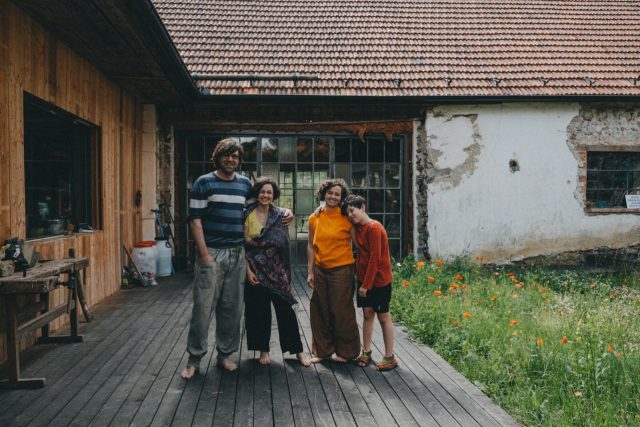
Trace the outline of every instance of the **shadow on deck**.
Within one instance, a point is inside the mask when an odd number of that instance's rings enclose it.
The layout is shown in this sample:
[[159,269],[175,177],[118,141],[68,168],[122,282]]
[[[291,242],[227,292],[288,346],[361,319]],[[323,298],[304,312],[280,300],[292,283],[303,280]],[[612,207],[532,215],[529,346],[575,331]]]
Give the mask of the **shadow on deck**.
[[[395,350],[401,367],[393,371],[381,373],[371,366],[363,369],[352,364],[342,365],[328,362],[303,369],[293,355],[281,355],[277,341],[277,329],[272,325],[271,366],[265,367],[256,364],[254,352],[247,350],[245,340],[238,356],[240,368],[234,373],[225,372],[215,367],[214,351],[209,351],[202,362],[200,375],[188,382],[181,379],[180,372],[188,359],[185,351],[192,299],[189,274],[182,273],[160,280],[160,286],[121,291],[95,308],[93,322],[80,325],[85,342],[78,344],[36,346],[24,353],[23,377],[44,376],[47,382],[45,388],[37,390],[0,391],[0,425],[61,426],[151,425],[290,426],[353,426],[425,425],[432,426],[515,426],[516,422],[429,348],[412,342],[397,326]],[[308,312],[310,293],[299,270],[295,276],[295,291],[301,303],[296,307],[305,349],[309,351],[311,336]],[[382,338],[377,324],[373,349],[374,361],[381,358]]]

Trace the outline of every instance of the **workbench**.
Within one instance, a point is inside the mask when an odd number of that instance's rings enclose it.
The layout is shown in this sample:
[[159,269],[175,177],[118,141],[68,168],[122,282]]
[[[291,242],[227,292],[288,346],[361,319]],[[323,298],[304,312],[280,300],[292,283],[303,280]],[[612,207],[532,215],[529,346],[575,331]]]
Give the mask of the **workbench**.
[[[65,259],[40,262],[32,268],[28,269],[25,275],[21,272],[5,277],[0,278],[0,294],[5,300],[8,380],[0,381],[0,388],[24,388],[29,389],[45,387],[45,378],[20,378],[20,337],[41,328],[42,335],[37,339],[37,343],[76,343],[82,341],[82,336],[78,334],[78,287],[82,285],[82,271],[90,265],[87,257],[77,257]],[[49,323],[63,314],[69,314],[70,326],[70,334],[63,336],[49,336]],[[69,290],[67,302],[54,308],[49,307],[49,293],[62,285],[67,286]],[[33,295],[40,294],[40,301],[25,308],[18,309],[17,295]],[[66,275],[67,281],[61,281],[60,275]],[[36,317],[31,318],[34,313]]]

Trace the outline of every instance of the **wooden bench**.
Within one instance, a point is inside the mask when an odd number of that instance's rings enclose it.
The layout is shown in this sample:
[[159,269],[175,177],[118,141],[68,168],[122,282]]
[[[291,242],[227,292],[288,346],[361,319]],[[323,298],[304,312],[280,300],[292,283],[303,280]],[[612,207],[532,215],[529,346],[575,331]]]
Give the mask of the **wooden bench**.
[[[20,378],[20,363],[19,354],[20,336],[30,333],[40,328],[43,335],[37,339],[37,343],[70,343],[82,341],[82,336],[78,335],[78,287],[81,286],[82,272],[89,264],[88,258],[83,257],[41,262],[27,271],[26,275],[20,272],[7,277],[0,278],[0,295],[4,296],[5,302],[5,319],[6,327],[8,380],[0,381],[0,388],[20,388],[29,389],[45,387],[45,378]],[[70,334],[63,336],[49,336],[49,322],[66,313],[70,315]],[[63,284],[69,288],[68,302],[53,308],[49,308],[49,293]],[[40,302],[18,310],[17,296],[26,295],[40,294]],[[64,282],[60,281],[61,274],[66,274],[69,279]],[[34,318],[24,321],[33,315],[37,314]]]

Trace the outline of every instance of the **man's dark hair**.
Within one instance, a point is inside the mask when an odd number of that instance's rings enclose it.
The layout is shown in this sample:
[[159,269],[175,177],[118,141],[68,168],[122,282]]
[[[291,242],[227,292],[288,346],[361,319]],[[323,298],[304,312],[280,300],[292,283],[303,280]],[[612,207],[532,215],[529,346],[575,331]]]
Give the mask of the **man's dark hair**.
[[227,138],[218,142],[216,146],[213,151],[211,160],[212,160],[214,164],[216,169],[220,169],[220,159],[221,157],[230,155],[238,151],[239,159],[239,164],[241,164],[244,153],[243,147],[240,142],[232,138]]
[[344,201],[349,194],[349,189],[347,184],[344,180],[339,178],[329,179],[320,184],[319,188],[317,192],[317,196],[321,202],[325,200],[325,196],[329,189],[337,186],[341,187],[341,201]]
[[343,204],[347,207],[352,206],[358,209],[361,209],[363,205],[366,205],[366,200],[362,196],[355,194],[351,194],[344,200]]
[[254,198],[258,197],[259,193],[264,185],[269,184],[273,187],[273,199],[274,201],[278,199],[280,195],[280,190],[278,185],[276,181],[272,178],[268,176],[264,176],[262,177],[258,177],[253,185],[250,197]]

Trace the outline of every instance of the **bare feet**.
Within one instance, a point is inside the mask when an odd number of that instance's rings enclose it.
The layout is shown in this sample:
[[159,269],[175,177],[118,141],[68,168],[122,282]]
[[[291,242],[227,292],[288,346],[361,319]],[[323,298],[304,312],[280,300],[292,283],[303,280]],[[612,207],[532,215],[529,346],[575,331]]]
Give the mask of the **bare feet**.
[[233,371],[237,369],[238,365],[234,362],[228,357],[221,359],[218,360],[218,366],[219,366],[228,371]]
[[296,356],[299,361],[301,364],[302,365],[306,367],[310,366],[312,362],[311,361],[306,355],[304,352],[301,352],[296,354]]
[[261,351],[260,356],[258,363],[262,365],[270,365],[270,363],[269,352],[262,352]]
[[346,363],[348,360],[340,356],[336,355],[332,360],[335,362],[340,363]]
[[310,358],[310,363],[314,364],[319,363],[326,359],[322,358],[321,358],[317,356],[312,356],[311,360]]
[[182,371],[181,376],[182,378],[187,380],[191,379],[198,371],[198,368],[195,366],[188,366]]

